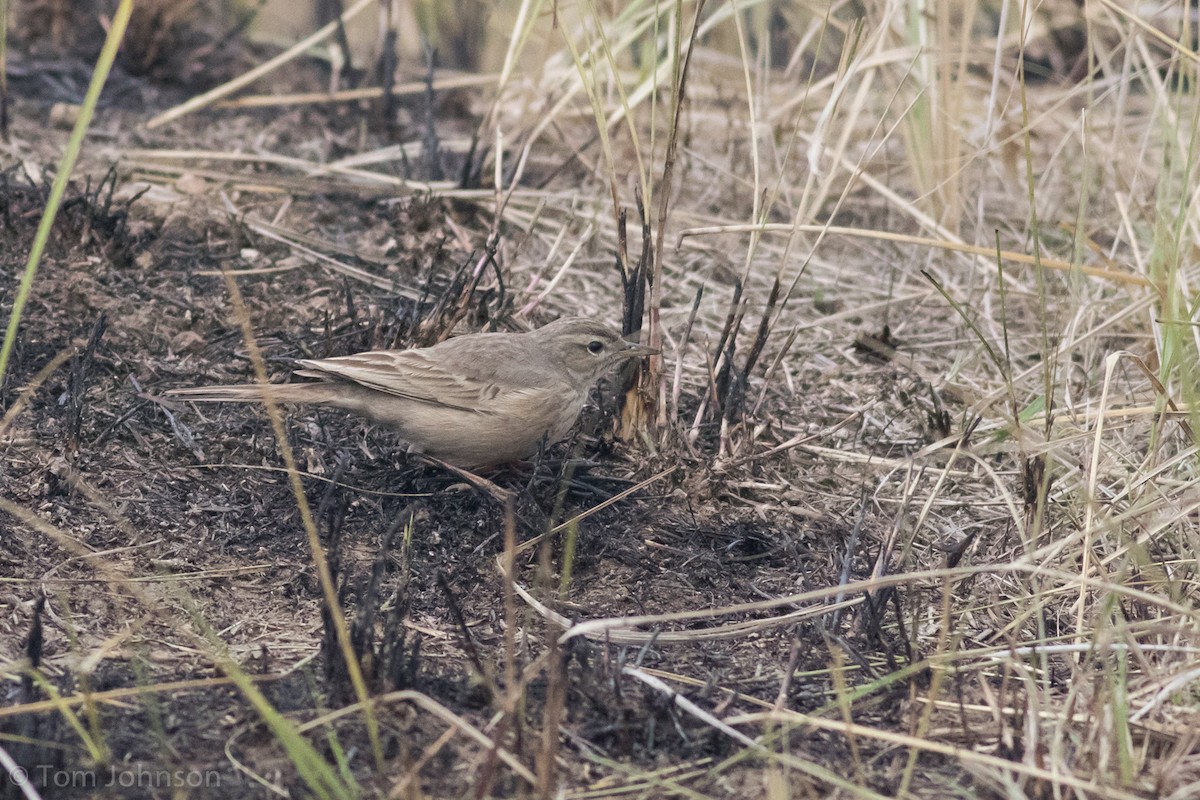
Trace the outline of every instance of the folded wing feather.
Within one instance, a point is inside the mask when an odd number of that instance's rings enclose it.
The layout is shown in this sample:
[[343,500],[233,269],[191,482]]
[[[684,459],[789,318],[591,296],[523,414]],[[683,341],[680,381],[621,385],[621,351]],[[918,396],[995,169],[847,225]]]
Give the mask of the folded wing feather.
[[504,359],[450,360],[438,357],[433,348],[401,351],[373,351],[327,359],[298,361],[303,368],[296,375],[330,381],[352,382],[374,390],[414,401],[466,411],[490,414],[494,405],[505,406],[503,396],[525,395],[545,382],[526,377],[522,384],[506,381],[496,372],[495,365],[504,363]]

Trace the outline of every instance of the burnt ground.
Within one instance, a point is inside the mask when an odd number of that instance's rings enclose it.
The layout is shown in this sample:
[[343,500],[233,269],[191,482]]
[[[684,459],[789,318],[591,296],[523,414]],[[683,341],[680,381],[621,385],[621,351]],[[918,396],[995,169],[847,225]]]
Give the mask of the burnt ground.
[[[207,781],[190,796],[258,797],[265,783],[307,795],[296,763],[215,660],[211,642],[221,642],[276,708],[297,724],[318,721],[307,740],[369,796],[384,796],[416,766],[421,770],[404,797],[526,794],[526,783],[464,735],[442,740],[448,721],[392,691],[412,689],[501,741],[525,765],[538,764],[547,716],[561,706],[561,737],[551,737],[557,780],[572,790],[641,782],[647,793],[762,794],[761,765],[731,738],[675,707],[666,695],[620,672],[633,663],[663,678],[685,697],[726,717],[772,705],[783,688],[789,708],[816,711],[830,703],[836,650],[854,684],[916,658],[894,612],[924,589],[874,598],[879,613],[814,616],[723,637],[658,643],[654,636],[776,617],[793,606],[740,611],[713,619],[644,627],[630,644],[576,638],[563,650],[549,645],[561,630],[519,600],[512,606],[517,687],[506,682],[505,583],[499,569],[507,513],[500,503],[448,473],[410,460],[391,434],[336,414],[290,409],[287,428],[360,652],[382,730],[383,762],[375,765],[361,715],[324,716],[354,699],[335,649],[305,531],[265,413],[242,405],[194,407],[162,397],[170,387],[252,380],[252,367],[219,269],[261,269],[238,280],[269,371],[278,381],[298,358],[427,343],[450,331],[509,325],[514,308],[495,283],[464,280],[487,240],[491,218],[469,203],[379,192],[296,192],[286,213],[290,225],[327,241],[377,255],[358,264],[406,289],[393,291],[335,275],[223,213],[220,192],[269,219],[283,197],[214,178],[157,176],[104,156],[104,146],[240,150],[249,131],[267,131],[256,145],[272,153],[335,156],[361,135],[365,111],[355,108],[209,113],[148,133],[141,108],[170,104],[149,85],[134,103],[103,108],[37,278],[0,396],[0,408],[28,401],[0,442],[0,497],[33,517],[0,516],[0,655],[9,665],[38,664],[38,682],[14,665],[4,686],[5,706],[89,693],[95,702],[0,717],[9,750],[35,770],[49,764],[72,785],[46,787],[46,796],[169,796],[163,785],[120,786],[141,771],[178,771]],[[677,469],[579,522],[569,587],[558,597],[564,534],[518,556],[516,581],[572,620],[716,608],[783,597],[870,575],[887,522],[866,515],[854,469],[800,449],[715,469],[715,429],[691,447],[646,448],[613,440],[611,385],[571,439],[535,462],[491,477],[514,494],[516,536],[524,541],[671,466]],[[48,106],[29,96],[14,99],[12,153],[22,154],[0,182],[1,308],[6,319],[66,130],[47,126]],[[943,435],[921,379],[880,357],[841,360],[837,380],[872,387],[872,402],[897,424],[855,436],[859,447],[886,457],[904,455]],[[772,396],[759,413],[766,423],[810,426],[818,445],[833,446],[853,402],[810,404],[798,424],[794,399],[828,376],[813,366],[792,375],[797,391]],[[907,717],[910,685],[902,680],[861,701],[855,719],[895,727]],[[841,775],[847,759],[845,740],[813,730],[791,732],[791,750]],[[880,749],[868,758],[867,784],[887,792],[908,753]],[[470,129],[463,102],[439,106],[447,130]],[[272,184],[265,167],[238,167],[243,182]],[[521,705],[497,730],[494,718],[517,688]],[[828,785],[796,773],[796,790],[822,794]],[[59,353],[66,358],[31,390],[25,389]],[[703,770],[740,753],[740,759],[711,774]]]

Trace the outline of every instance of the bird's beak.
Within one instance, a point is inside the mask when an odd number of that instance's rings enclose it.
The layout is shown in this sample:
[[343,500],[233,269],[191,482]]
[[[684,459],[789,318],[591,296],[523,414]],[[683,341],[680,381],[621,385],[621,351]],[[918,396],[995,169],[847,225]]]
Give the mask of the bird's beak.
[[623,355],[629,358],[636,358],[657,355],[661,352],[659,349],[637,343],[627,343]]

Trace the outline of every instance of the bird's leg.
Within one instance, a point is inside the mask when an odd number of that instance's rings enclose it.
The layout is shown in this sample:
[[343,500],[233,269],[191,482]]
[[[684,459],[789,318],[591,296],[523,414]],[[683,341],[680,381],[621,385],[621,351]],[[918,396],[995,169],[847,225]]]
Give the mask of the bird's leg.
[[534,455],[528,483],[525,490],[526,495],[533,496],[533,488],[538,476],[546,451],[548,444],[546,435],[543,435],[539,443],[537,452]]
[[456,475],[499,502],[503,505],[515,496],[512,492],[501,487],[486,478],[431,456],[422,454],[419,457]]

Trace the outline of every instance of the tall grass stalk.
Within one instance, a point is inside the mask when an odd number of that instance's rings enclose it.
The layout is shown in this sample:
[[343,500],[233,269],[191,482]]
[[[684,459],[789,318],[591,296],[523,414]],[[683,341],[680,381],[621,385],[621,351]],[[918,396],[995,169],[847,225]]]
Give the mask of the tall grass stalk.
[[[289,481],[308,539],[310,550],[341,653],[353,688],[362,707],[376,767],[383,770],[384,761],[378,723],[364,677],[350,638],[349,628],[343,613],[330,567],[318,534],[315,521],[299,476],[299,472],[278,405],[269,393],[264,393],[264,402],[273,427],[279,451],[288,473]],[[235,277],[226,272],[224,278],[259,384],[266,384],[268,380],[265,363],[253,332],[252,325]]]

